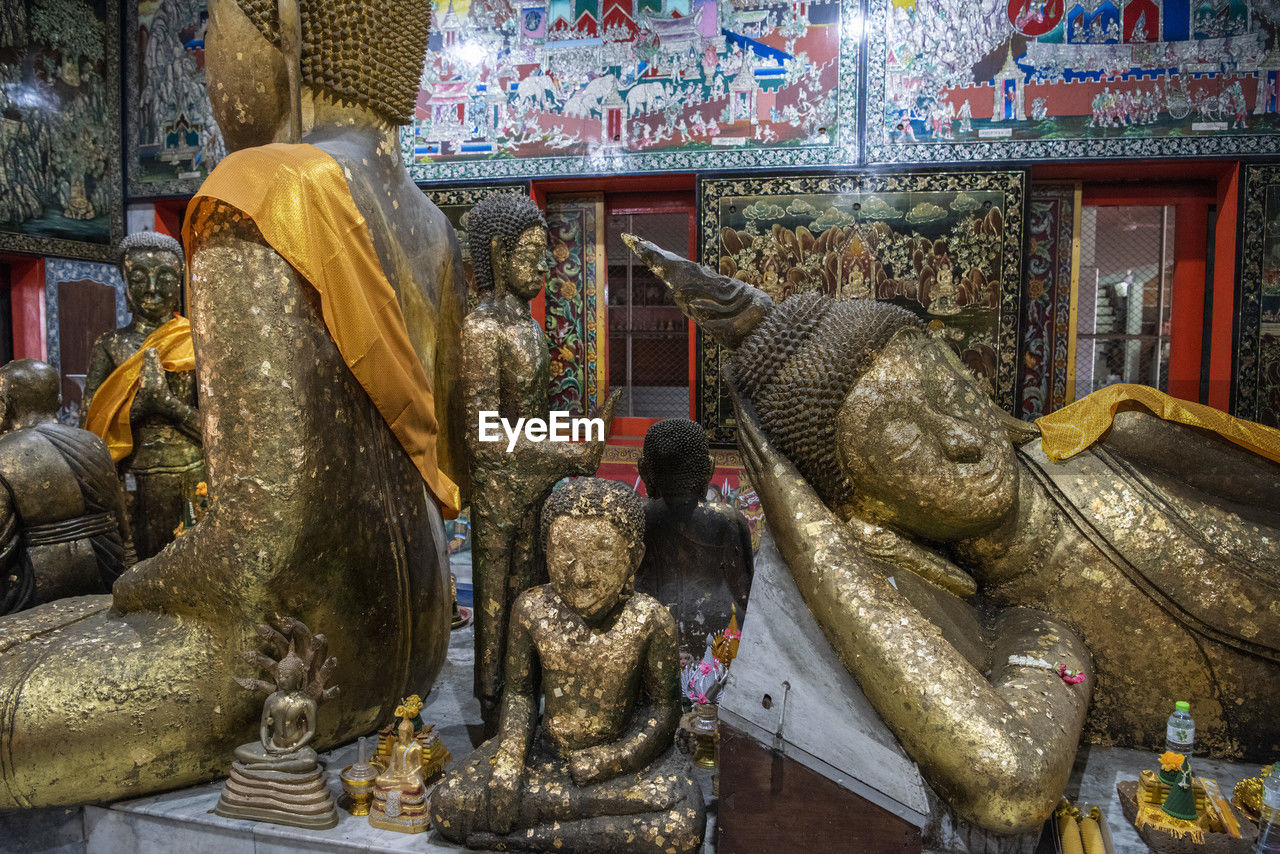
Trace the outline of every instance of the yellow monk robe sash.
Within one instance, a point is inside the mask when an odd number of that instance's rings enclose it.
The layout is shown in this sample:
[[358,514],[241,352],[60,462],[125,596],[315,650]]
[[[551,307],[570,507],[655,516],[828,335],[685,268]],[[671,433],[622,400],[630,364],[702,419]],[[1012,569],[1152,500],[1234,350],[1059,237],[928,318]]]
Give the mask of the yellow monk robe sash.
[[91,400],[84,427],[102,438],[106,443],[114,461],[118,462],[132,454],[133,444],[130,423],[130,409],[140,387],[141,373],[146,350],[153,348],[157,350],[163,368],[167,371],[178,372],[195,370],[195,360],[189,321],[184,317],[176,316],[151,333],[136,352],[118,366],[99,387]]
[[1208,430],[1263,457],[1280,462],[1280,430],[1235,417],[1205,405],[1179,400],[1150,387],[1134,384],[1117,384],[1103,388],[1049,415],[1038,418],[1035,422],[1042,432],[1042,445],[1046,456],[1055,461],[1065,460],[1087,449],[1109,429],[1117,412],[1142,408],[1163,419]]
[[188,259],[198,239],[193,234],[198,208],[207,200],[218,200],[238,210],[252,220],[267,243],[318,292],[323,320],[344,360],[412,460],[434,497],[445,509],[446,519],[456,515],[460,502],[458,486],[438,467],[436,445],[439,431],[431,382],[411,343],[398,297],[381,266],[366,221],[356,206],[339,164],[329,155],[313,145],[276,143],[234,152],[220,162],[189,203],[183,236]]

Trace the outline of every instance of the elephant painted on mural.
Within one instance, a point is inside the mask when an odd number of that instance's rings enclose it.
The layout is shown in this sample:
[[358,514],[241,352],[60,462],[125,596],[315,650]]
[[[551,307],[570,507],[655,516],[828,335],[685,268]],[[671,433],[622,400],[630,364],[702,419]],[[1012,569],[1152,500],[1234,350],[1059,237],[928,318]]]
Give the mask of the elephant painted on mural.
[[669,98],[670,93],[663,83],[656,81],[649,81],[637,85],[628,92],[627,97],[628,116],[634,115],[638,113],[655,111],[662,108]]
[[560,90],[551,77],[541,73],[519,80],[516,92],[516,100],[529,102],[538,107],[543,108],[558,101],[560,97]]
[[564,112],[565,116],[587,118],[594,114],[601,115],[601,103],[606,96],[617,89],[618,79],[612,74],[596,78],[587,83],[584,88],[570,96],[565,105]]

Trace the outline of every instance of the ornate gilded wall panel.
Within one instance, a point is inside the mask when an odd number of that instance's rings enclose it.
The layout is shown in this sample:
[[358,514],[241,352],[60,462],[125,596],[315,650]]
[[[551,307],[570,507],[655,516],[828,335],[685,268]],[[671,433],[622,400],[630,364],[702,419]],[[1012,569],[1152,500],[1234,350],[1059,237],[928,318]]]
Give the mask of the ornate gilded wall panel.
[[[874,298],[894,302],[919,314],[931,334],[947,341],[1005,409],[1015,413],[1024,223],[1025,173],[1017,171],[960,171],[861,175],[706,179],[701,183],[703,263],[764,289],[777,301],[796,293],[817,291],[836,297]],[[717,443],[734,441],[733,412],[719,375],[725,353],[709,339],[699,335],[699,418]]]
[[98,260],[111,259],[115,243],[123,233],[123,206],[120,167],[119,42],[119,8],[117,0],[8,0],[0,5],[0,188],[0,250]]
[[401,135],[405,159],[415,180],[447,180],[644,171],[778,167],[856,163],[859,154],[856,135],[860,5],[858,0],[786,0],[774,3],[744,3],[709,0],[523,0],[510,3],[448,0],[436,4],[435,28],[414,121]]
[[1274,152],[1280,124],[1280,5],[1271,0],[1249,4],[1235,0],[1105,0],[1101,2],[1018,0],[983,4],[967,0],[870,0],[867,22],[866,153],[868,162],[944,162],[1094,157],[1156,157]]
[[1072,399],[1073,375],[1073,332],[1072,295],[1078,270],[1078,235],[1080,212],[1080,188],[1078,184],[1032,184],[1029,193],[1023,330],[1023,353],[1021,364],[1020,417],[1033,419],[1062,407]]
[[1232,401],[1232,412],[1238,416],[1272,426],[1280,426],[1280,165],[1245,165],[1243,169],[1238,290],[1236,296],[1236,343]]
[[129,196],[138,198],[192,194],[227,151],[213,117],[206,89],[204,65],[204,37],[208,19],[207,0],[126,0],[126,56],[127,174]]
[[577,415],[590,415],[604,402],[608,388],[607,359],[601,359],[601,348],[607,348],[607,271],[604,255],[604,204],[602,193],[578,196],[551,196],[546,211],[552,260],[545,290],[545,326],[551,352],[552,385],[549,399],[550,409],[567,411]]

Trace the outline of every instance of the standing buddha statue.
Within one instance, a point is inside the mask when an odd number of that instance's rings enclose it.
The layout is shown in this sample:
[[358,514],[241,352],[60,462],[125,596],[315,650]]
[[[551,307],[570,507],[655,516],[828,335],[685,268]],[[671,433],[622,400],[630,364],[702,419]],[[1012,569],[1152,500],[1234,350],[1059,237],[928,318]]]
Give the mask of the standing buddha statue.
[[[483,199],[469,214],[468,238],[481,302],[463,321],[462,376],[471,462],[472,496],[471,512],[475,621],[475,689],[488,735],[495,731],[502,684],[509,608],[517,594],[543,581],[538,549],[537,522],[542,503],[557,481],[565,477],[594,474],[604,453],[604,440],[581,443],[534,442],[522,433],[509,451],[506,441],[480,441],[479,420],[485,411],[507,418],[548,418],[550,356],[544,331],[531,314],[530,301],[541,291],[547,268],[547,227],[540,210],[528,197],[496,192]],[[606,438],[619,393],[615,391],[603,409]]]
[[84,426],[105,440],[124,480],[126,491],[132,493],[131,521],[138,558],[149,558],[172,540],[174,527],[181,521],[186,499],[205,476],[196,393],[194,352],[189,321],[178,314],[186,266],[181,245],[174,238],[151,231],[128,235],[119,246],[119,266],[126,285],[126,300],[133,317],[128,325],[99,337],[93,347],[85,382]]

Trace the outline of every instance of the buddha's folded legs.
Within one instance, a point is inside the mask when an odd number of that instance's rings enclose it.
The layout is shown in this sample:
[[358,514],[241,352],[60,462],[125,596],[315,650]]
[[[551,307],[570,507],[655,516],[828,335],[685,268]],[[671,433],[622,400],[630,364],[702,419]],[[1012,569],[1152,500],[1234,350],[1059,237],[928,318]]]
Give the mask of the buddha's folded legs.
[[682,852],[698,850],[705,825],[704,799],[685,762],[672,749],[641,771],[583,787],[574,784],[565,762],[537,738],[528,757],[513,828],[507,835],[494,834],[489,827],[488,791],[496,740],[483,744],[464,763],[446,775],[431,796],[432,821],[446,838],[473,848],[503,846],[509,849],[566,852]]
[[243,644],[239,639],[215,638],[197,622],[147,613],[123,614],[110,610],[110,596],[93,596],[54,602],[6,620],[0,633],[0,809],[80,803],[88,799],[110,799],[184,785],[222,773],[231,750],[243,736],[243,721],[252,715],[253,698],[232,681],[235,656]]

